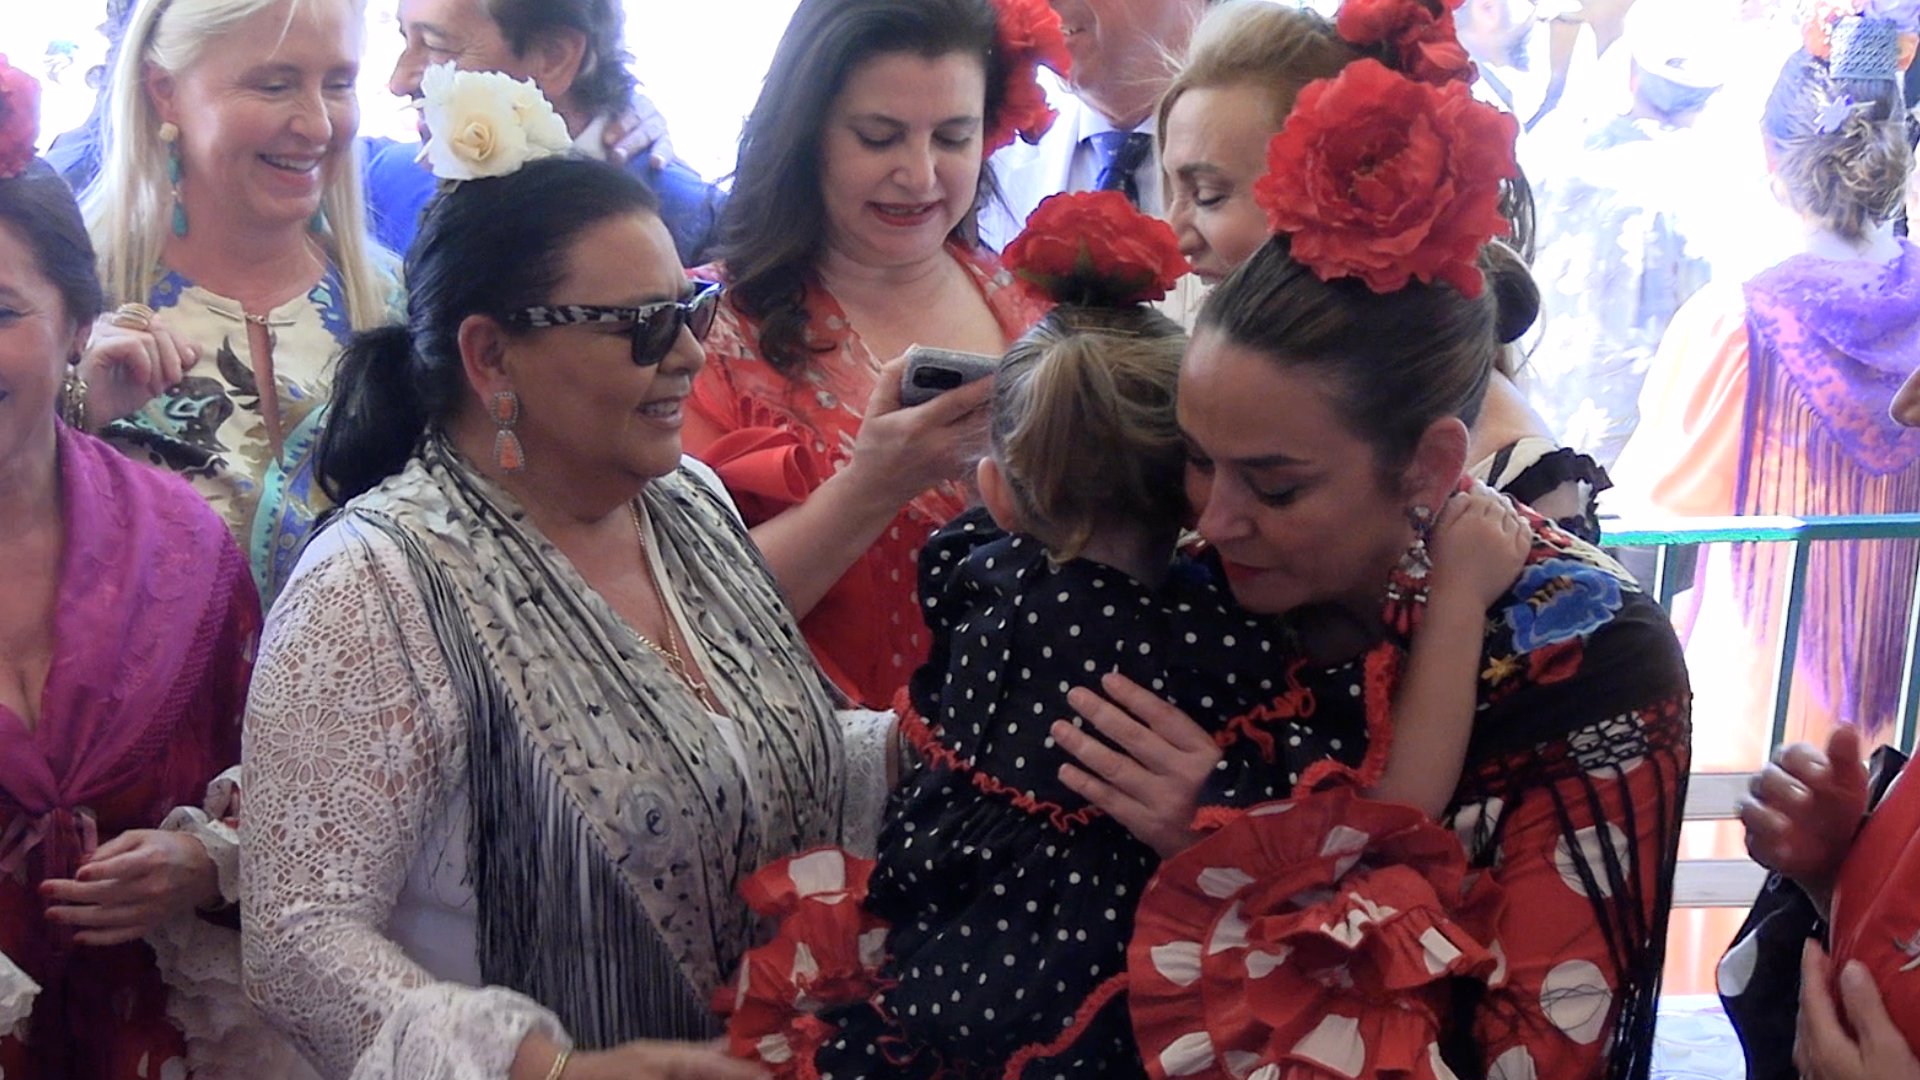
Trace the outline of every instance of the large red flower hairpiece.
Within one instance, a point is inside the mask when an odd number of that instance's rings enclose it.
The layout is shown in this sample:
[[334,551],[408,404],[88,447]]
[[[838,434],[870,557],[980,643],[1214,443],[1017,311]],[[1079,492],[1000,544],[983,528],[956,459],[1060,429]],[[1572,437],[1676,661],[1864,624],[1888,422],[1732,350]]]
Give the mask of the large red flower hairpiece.
[[1093,306],[1123,306],[1160,299],[1191,269],[1169,224],[1138,211],[1119,191],[1054,194],[1041,202],[1018,237],[1004,250],[1003,261],[1025,292],[1045,301]]
[[1501,182],[1518,176],[1514,150],[1519,128],[1513,117],[1474,99],[1467,82],[1451,79],[1433,83],[1404,75],[1371,58],[1349,64],[1338,76],[1305,86],[1281,131],[1268,145],[1268,173],[1255,184],[1254,195],[1275,232],[1289,235],[1291,256],[1325,281],[1357,277],[1376,293],[1396,292],[1415,279],[1428,284],[1445,281],[1469,298],[1480,296],[1486,283],[1478,262],[1484,244],[1510,230],[1500,210]]
[[39,82],[25,72],[9,66],[4,55],[0,55],[0,180],[20,176],[34,159],[38,127]]
[[1057,119],[1057,111],[1051,108],[1037,78],[1038,67],[1045,66],[1065,77],[1072,65],[1059,15],[1046,0],[993,0],[998,22],[995,50],[1007,66],[1005,90],[1001,107],[985,137],[984,152],[989,155],[1020,138],[1031,144],[1037,143]]
[[1390,51],[1398,69],[1417,80],[1439,84],[1456,81],[1473,83],[1477,70],[1457,36],[1453,11],[1461,6],[1464,0],[1381,0],[1345,0],[1337,14],[1336,27],[1342,39],[1362,47],[1381,47]]

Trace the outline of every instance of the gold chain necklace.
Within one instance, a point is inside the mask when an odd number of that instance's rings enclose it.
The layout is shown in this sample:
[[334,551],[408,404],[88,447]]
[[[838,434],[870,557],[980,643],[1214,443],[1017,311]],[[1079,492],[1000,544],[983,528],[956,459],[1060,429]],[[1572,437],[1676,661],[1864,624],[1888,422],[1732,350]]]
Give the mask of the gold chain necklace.
[[715,703],[708,684],[694,676],[679,646],[685,644],[683,640],[677,643],[675,639],[681,637],[676,621],[650,557],[644,524],[636,501],[628,503],[631,518],[634,525],[644,570],[660,608],[667,638],[665,646],[656,642],[635,628],[635,633],[641,642],[662,658],[681,681],[687,685],[709,707]]

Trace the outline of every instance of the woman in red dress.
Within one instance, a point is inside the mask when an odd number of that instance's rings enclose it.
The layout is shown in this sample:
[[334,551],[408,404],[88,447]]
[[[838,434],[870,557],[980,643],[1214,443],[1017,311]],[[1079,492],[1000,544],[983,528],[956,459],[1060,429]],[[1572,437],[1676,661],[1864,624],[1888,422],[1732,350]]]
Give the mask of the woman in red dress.
[[1677,640],[1661,608],[1603,553],[1536,516],[1532,552],[1512,590],[1487,611],[1474,721],[1458,785],[1435,825],[1410,808],[1356,797],[1380,763],[1382,745],[1414,718],[1387,720],[1421,591],[1417,538],[1433,507],[1459,482],[1504,326],[1531,324],[1539,296],[1517,255],[1500,244],[1498,180],[1513,175],[1514,121],[1474,101],[1446,7],[1421,0],[1348,5],[1375,20],[1370,55],[1303,89],[1270,152],[1255,195],[1276,233],[1211,295],[1181,369],[1177,411],[1188,449],[1188,494],[1234,598],[1251,613],[1287,616],[1305,654],[1260,726],[1243,731],[1288,764],[1311,757],[1292,799],[1194,822],[1195,794],[1221,770],[1222,748],[1161,696],[1113,674],[1068,700],[1109,743],[1073,724],[1055,723],[1052,736],[1086,768],[1064,767],[1062,779],[1166,857],[1138,907],[1126,978],[1134,1030],[1149,1076],[1296,1080],[1365,1077],[1644,1080],[1648,1072],[1690,741],[1689,690]]
[[914,595],[916,554],[928,536],[967,505],[962,483],[984,449],[986,384],[963,387],[917,408],[900,407],[901,354],[916,343],[997,356],[1044,314],[976,242],[975,213],[992,189],[984,157],[1017,133],[1036,139],[1052,116],[1017,90],[1033,82],[1030,52],[1006,46],[1015,20],[1053,13],[1036,0],[803,0],[776,52],[763,94],[745,126],[734,192],[722,223],[721,263],[708,269],[728,290],[707,345],[709,363],[696,380],[685,433],[688,450],[715,467],[733,494],[824,668],[852,699],[883,708],[925,657],[928,644]]
[[80,351],[102,302],[91,246],[70,190],[48,166],[32,158],[32,124],[14,124],[33,99],[32,82],[0,62],[0,961],[0,1075],[27,1080],[181,1080],[189,1071],[185,1038],[168,1018],[168,992],[144,937],[232,894],[238,856],[217,866],[212,838],[160,828],[175,806],[198,806],[215,775],[238,763],[240,722],[260,608],[247,564],[219,519],[185,483],[128,460],[58,419],[85,404],[62,392],[62,374]]

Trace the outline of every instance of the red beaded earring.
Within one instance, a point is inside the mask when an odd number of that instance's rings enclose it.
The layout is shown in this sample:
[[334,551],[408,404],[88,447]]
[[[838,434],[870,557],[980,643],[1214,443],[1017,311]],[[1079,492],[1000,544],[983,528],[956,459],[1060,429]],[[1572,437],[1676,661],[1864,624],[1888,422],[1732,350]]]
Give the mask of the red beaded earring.
[[525,466],[525,450],[513,430],[520,417],[520,403],[517,394],[511,391],[500,391],[491,396],[491,414],[497,428],[494,451],[496,464],[504,472],[511,474],[520,472]]
[[1407,507],[1406,513],[1415,535],[1414,542],[1390,574],[1383,615],[1389,629],[1403,638],[1409,638],[1418,626],[1421,610],[1426,602],[1428,579],[1432,566],[1426,542],[1434,522],[1433,510],[1423,504]]

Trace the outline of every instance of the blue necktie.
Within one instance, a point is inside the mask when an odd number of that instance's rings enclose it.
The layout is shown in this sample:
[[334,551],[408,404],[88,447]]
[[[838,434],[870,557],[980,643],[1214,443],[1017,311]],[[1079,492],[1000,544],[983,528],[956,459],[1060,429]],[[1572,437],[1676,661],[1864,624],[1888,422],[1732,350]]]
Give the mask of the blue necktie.
[[1151,136],[1140,132],[1107,131],[1087,136],[1099,164],[1095,186],[1100,191],[1120,191],[1135,207],[1139,206],[1140,192],[1135,173],[1146,161],[1152,149]]

